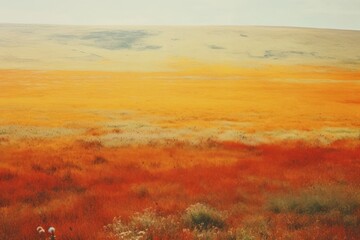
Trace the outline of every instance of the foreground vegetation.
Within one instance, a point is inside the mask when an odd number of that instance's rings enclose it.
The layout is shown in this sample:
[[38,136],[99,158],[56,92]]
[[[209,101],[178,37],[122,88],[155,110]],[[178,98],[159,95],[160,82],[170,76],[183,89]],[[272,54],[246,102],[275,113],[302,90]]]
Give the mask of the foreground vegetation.
[[210,142],[195,146],[180,143],[166,146],[146,146],[115,148],[108,148],[94,142],[76,142],[71,145],[57,146],[54,151],[52,143],[40,142],[31,146],[6,144],[0,145],[1,160],[0,171],[0,239],[36,239],[36,226],[41,226],[56,226],[58,239],[215,239],[356,239],[360,234],[360,187],[359,165],[360,147],[350,143],[340,142],[325,146],[315,146],[302,143],[294,143],[250,146],[229,142],[218,143]]
[[[224,240],[279,239],[303,238],[307,239],[311,238],[309,229],[316,239],[327,239],[344,238],[356,239],[356,235],[351,235],[352,230],[355,234],[360,226],[360,221],[359,217],[360,209],[360,191],[353,189],[350,190],[340,186],[327,187],[323,186],[316,186],[298,193],[297,196],[291,195],[279,196],[268,201],[268,206],[271,211],[278,215],[274,216],[269,213],[264,213],[267,217],[261,215],[251,219],[248,219],[235,228],[228,225],[227,220],[227,214],[206,205],[199,203],[194,204],[188,207],[182,214],[162,216],[153,209],[147,209],[143,212],[134,214],[127,223],[120,218],[114,218],[112,223],[107,225],[104,229],[108,232],[110,238],[135,240],[140,239],[185,239]],[[276,226],[284,221],[284,216],[286,220],[285,224],[286,230],[279,234],[279,230]],[[314,226],[325,231],[314,231]],[[345,233],[338,232],[342,227],[345,231]]]

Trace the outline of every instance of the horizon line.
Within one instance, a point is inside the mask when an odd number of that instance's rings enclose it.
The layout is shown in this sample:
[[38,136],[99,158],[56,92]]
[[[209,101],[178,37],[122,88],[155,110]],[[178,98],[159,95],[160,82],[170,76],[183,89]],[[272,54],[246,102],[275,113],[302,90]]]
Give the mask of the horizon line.
[[360,29],[342,28],[319,27],[313,26],[305,26],[283,25],[263,25],[241,24],[76,24],[54,23],[35,23],[13,22],[0,22],[0,25],[19,25],[54,26],[62,26],[85,27],[252,27],[275,28],[295,28],[306,29],[327,30],[350,31],[360,31]]

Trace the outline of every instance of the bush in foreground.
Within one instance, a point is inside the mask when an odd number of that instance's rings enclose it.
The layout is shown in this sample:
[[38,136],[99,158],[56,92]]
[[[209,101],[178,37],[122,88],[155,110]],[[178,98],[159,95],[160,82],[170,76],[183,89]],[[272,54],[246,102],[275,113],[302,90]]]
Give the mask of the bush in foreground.
[[224,214],[217,210],[206,205],[199,203],[198,203],[188,207],[185,212],[184,217],[185,224],[190,228],[193,229],[201,229],[199,230],[205,229],[205,230],[213,228],[224,228],[225,224],[225,218]]
[[136,213],[125,223],[119,218],[114,218],[113,222],[105,226],[105,230],[109,233],[110,237],[117,239],[137,240],[138,239],[200,239],[233,239],[227,237],[233,235],[233,234],[221,230],[225,227],[225,217],[222,213],[215,209],[203,204],[198,203],[188,207],[182,217],[176,216],[162,216],[152,209],[148,209],[141,213]]
[[161,216],[151,209],[147,209],[141,213],[135,213],[130,219],[128,223],[123,222],[120,218],[114,218],[113,222],[105,226],[105,230],[110,233],[110,237],[117,239],[136,240],[141,239],[154,239],[156,236],[156,239],[172,239],[172,237],[179,232],[179,228],[181,225],[173,216],[169,216],[165,217]]

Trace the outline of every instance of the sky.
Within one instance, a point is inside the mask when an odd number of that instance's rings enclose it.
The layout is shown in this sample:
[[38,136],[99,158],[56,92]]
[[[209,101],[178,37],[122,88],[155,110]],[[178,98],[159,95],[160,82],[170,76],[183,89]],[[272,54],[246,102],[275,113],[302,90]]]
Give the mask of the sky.
[[351,29],[360,30],[360,0],[0,0],[0,23],[21,23],[87,25],[251,25],[307,27],[341,29]]

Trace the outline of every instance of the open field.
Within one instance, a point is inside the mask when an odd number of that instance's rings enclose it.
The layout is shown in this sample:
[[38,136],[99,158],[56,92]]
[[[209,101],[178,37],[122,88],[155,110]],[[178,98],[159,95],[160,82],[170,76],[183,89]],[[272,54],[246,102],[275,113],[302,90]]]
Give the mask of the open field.
[[[360,201],[359,180],[359,159],[360,147],[345,143],[339,143],[324,147],[308,146],[302,143],[295,143],[284,146],[278,145],[259,145],[255,147],[228,142],[220,144],[210,143],[197,146],[180,145],[106,148],[93,143],[76,142],[65,145],[56,145],[46,142],[35,142],[30,146],[1,146],[2,164],[0,175],[2,192],[1,199],[1,239],[28,239],[35,236],[34,228],[40,223],[46,226],[57,225],[59,239],[89,239],[104,238],[102,226],[112,222],[114,216],[119,216],[125,221],[135,213],[150,208],[161,216],[175,215],[176,221],[181,221],[181,217],[187,207],[198,202],[207,204],[225,212],[227,217],[224,232],[237,229],[243,230],[256,239],[327,239],[331,237],[356,239],[359,234]],[[173,238],[173,232],[163,233],[159,239],[189,239],[189,236],[183,236],[182,224]],[[295,201],[293,210],[286,205],[293,204],[291,198],[302,198],[302,192],[308,190],[314,201],[306,195],[301,199]]]
[[0,239],[36,239],[37,225],[56,227],[58,239],[197,239],[358,239],[360,235],[360,63],[359,31],[351,31],[254,27],[83,27],[9,25],[2,24],[0,30],[0,128]]

